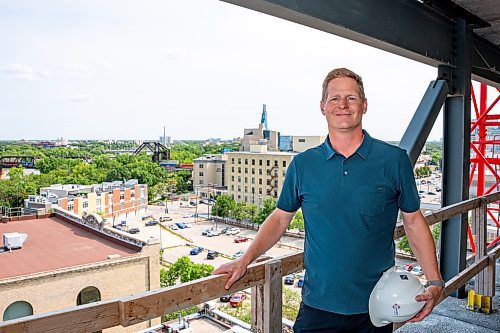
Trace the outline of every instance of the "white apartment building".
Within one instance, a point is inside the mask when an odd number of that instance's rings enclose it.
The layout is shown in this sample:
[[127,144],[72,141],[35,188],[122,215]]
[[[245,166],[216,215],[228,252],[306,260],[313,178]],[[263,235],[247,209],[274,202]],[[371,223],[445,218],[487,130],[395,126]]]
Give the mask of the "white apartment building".
[[326,136],[293,136],[292,139],[292,145],[293,151],[298,152],[303,152],[309,149],[317,146],[322,144],[325,140]]
[[278,198],[281,191],[288,166],[296,154],[288,152],[268,152],[265,145],[257,145],[251,147],[251,151],[247,152],[231,152],[227,153],[228,158],[226,166],[226,181],[228,189],[228,194],[232,196],[237,202],[245,202],[249,204],[254,204],[261,207],[263,200],[269,197]]

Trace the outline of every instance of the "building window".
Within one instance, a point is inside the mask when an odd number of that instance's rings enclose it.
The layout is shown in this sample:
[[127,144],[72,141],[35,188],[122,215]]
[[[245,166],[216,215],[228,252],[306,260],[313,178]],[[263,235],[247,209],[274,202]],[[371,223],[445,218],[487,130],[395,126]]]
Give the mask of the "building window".
[[204,184],[204,180],[199,180],[199,184]]
[[303,143],[307,142],[306,141],[305,139],[301,138],[300,139],[299,137],[298,142]]
[[287,165],[286,161],[283,161],[282,163],[282,167],[285,168],[286,168],[286,163]]
[[238,164],[241,164],[241,158],[238,158]]
[[231,176],[231,181],[234,181],[235,179],[234,175]]
[[69,211],[73,211],[74,209],[74,202],[70,202],[69,204],[68,202],[68,209]]
[[270,160],[267,160],[266,163],[269,168],[270,165]]
[[252,178],[251,181],[252,184],[255,184],[255,178]]
[[120,205],[120,209],[124,209],[124,202],[121,202]]
[[248,183],[248,177],[244,177],[246,178],[244,180],[245,184]]
[[238,191],[241,192],[241,185],[238,185]]
[[246,193],[248,193],[248,188],[249,187],[245,186],[244,191]]
[[231,158],[232,165],[233,164],[235,163],[235,159],[233,158]]
[[238,167],[238,173],[241,173],[241,167]]
[[204,174],[203,172],[199,172],[199,176],[201,177],[205,175]]
[[262,188],[259,188],[259,193],[261,196],[262,192]]
[[231,185],[231,190],[234,191],[234,185]]
[[83,201],[83,207],[84,209],[88,208],[88,201],[86,200],[87,201]]
[[263,179],[259,178],[259,185],[262,185],[262,180]]
[[248,160],[249,159],[245,158],[244,163],[246,165],[248,165]]
[[246,168],[244,170],[246,175],[247,173],[248,175],[248,168]]
[[3,321],[5,321],[19,318],[29,316],[33,314],[33,309],[30,303],[23,301],[16,301],[8,306],[5,310],[3,314]]
[[251,171],[252,175],[256,174],[255,173],[255,169],[253,167]]
[[120,200],[124,200],[124,194],[122,191],[120,194]]
[[241,200],[241,195],[238,195],[238,200]]
[[259,175],[262,175],[262,169],[259,169]]
[[278,195],[277,190],[275,190],[274,193],[274,197],[277,197]]
[[287,176],[286,175],[286,170],[283,170],[283,177]]
[[238,176],[238,182],[241,182],[241,176]]
[[252,165],[255,165],[255,159],[252,159],[252,163],[251,161]]
[[77,306],[91,303],[96,302],[101,300],[101,297],[100,292],[96,287],[90,286],[91,287],[87,287],[80,291],[80,292],[77,297]]
[[231,172],[235,173],[234,172],[234,169],[235,171],[234,166],[231,167]]
[[202,169],[204,168],[204,165],[203,164],[199,164],[199,168]]
[[248,196],[245,196],[245,200],[243,201],[247,202],[248,200]]
[[278,167],[278,162],[276,159],[274,162],[274,166],[277,167]]

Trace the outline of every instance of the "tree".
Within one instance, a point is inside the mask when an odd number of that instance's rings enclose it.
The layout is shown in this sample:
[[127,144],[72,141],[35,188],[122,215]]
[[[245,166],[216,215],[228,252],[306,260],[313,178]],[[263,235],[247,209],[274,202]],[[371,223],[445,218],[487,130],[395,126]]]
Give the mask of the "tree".
[[217,196],[216,201],[212,208],[212,214],[216,216],[219,216],[223,218],[229,217],[235,209],[237,205],[235,201],[231,196],[227,195],[221,195]]
[[[408,237],[405,235],[399,239],[399,241],[397,244],[397,248],[411,255],[415,255],[414,254],[410,246]],[[440,235],[441,225],[440,224],[436,224],[432,227],[431,233],[433,238],[436,245],[437,246],[439,239]]]
[[295,214],[288,228],[289,229],[298,229],[301,231],[305,230],[304,229],[304,220],[303,215],[300,209],[295,213]]
[[187,256],[183,256],[177,260],[168,270],[164,269],[160,271],[160,287],[172,286],[176,284],[179,279],[181,283],[187,282],[208,276],[211,274],[215,267],[205,264],[193,264]]
[[274,198],[270,197],[271,198],[266,198],[263,203],[263,207],[259,212],[256,217],[254,221],[255,223],[262,224],[267,218],[274,210],[276,207],[276,201]]

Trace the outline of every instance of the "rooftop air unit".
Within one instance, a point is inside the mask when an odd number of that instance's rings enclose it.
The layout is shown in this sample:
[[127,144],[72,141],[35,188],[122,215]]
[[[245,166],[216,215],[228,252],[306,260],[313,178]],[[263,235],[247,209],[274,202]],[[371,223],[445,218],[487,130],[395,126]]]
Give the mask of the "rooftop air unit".
[[23,233],[13,232],[15,233],[7,233],[3,234],[3,239],[4,247],[6,248],[10,251],[13,249],[22,248],[23,243],[24,243],[27,238],[28,235]]

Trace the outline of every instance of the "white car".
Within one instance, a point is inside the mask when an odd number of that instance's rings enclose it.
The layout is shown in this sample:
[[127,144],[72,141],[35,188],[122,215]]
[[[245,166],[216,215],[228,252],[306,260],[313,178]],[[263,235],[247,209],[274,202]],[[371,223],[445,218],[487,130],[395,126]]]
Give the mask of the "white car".
[[417,266],[414,266],[412,270],[411,269],[410,273],[417,276],[420,276],[424,274],[422,268],[420,266],[416,265]]
[[186,228],[191,228],[192,227],[190,223],[184,223],[184,224]]
[[190,218],[194,216],[194,215],[190,213],[187,213],[182,217],[186,218]]
[[176,224],[173,224],[169,225],[169,228],[173,230],[178,230],[179,229],[177,225]]
[[234,227],[230,228],[227,232],[226,230],[226,235],[234,235],[240,232],[240,229],[236,227]]

